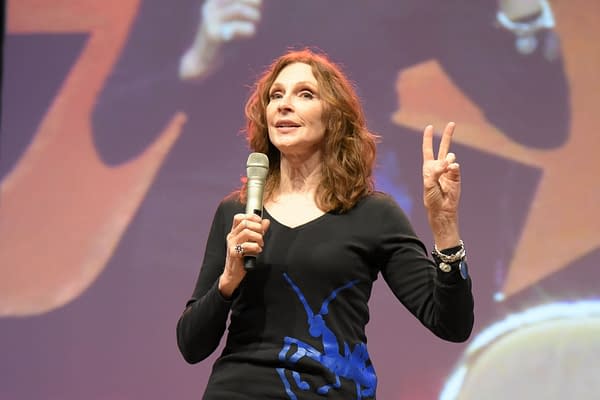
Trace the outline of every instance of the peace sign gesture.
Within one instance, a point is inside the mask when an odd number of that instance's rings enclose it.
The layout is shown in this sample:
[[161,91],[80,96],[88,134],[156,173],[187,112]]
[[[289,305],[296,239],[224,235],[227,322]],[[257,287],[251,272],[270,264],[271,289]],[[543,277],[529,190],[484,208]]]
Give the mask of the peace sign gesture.
[[456,246],[459,240],[458,227],[458,207],[461,189],[461,180],[460,167],[456,160],[456,155],[449,150],[455,126],[454,122],[449,122],[443,132],[437,157],[434,156],[433,141],[433,128],[430,124],[424,129],[423,140],[423,168],[424,204],[426,208],[436,244],[441,248]]

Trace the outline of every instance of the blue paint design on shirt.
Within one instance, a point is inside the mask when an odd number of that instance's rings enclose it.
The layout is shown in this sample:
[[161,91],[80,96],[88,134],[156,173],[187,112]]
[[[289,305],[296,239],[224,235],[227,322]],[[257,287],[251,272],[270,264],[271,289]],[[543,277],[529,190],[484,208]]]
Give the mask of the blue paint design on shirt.
[[[301,290],[296,286],[286,272],[282,275],[295,292],[306,312],[310,337],[321,338],[323,346],[322,351],[298,339],[286,336],[284,340],[284,344],[279,354],[279,360],[288,363],[291,367],[302,358],[307,357],[323,366],[334,376],[335,382],[314,388],[320,395],[326,395],[332,388],[337,389],[341,387],[341,378],[353,381],[356,389],[357,399],[374,396],[376,391],[377,379],[374,368],[371,364],[366,345],[362,343],[357,343],[351,351],[349,344],[343,342],[343,353],[340,353],[339,342],[334,332],[328,327],[324,318],[329,312],[329,303],[334,300],[340,291],[350,288],[359,282],[354,280],[334,290],[324,301],[317,315],[313,312]],[[295,371],[290,372],[293,382],[291,382],[285,368],[276,368],[284,386],[286,393],[291,400],[297,400],[298,398],[292,384],[301,391],[307,391],[311,389],[309,383],[303,380],[300,374]]]

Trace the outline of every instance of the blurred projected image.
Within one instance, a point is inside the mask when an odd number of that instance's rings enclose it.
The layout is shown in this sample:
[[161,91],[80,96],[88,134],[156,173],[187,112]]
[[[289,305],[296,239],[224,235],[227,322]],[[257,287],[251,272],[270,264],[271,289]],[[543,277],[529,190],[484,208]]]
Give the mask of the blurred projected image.
[[497,15],[497,20],[500,25],[515,34],[515,47],[519,53],[526,55],[535,51],[540,45],[540,41],[539,37],[541,37],[541,45],[543,54],[548,60],[552,60],[558,57],[559,47],[557,34],[552,30],[555,26],[555,18],[549,1],[545,0],[528,0],[524,1],[510,0],[499,0],[500,6]]
[[600,390],[600,382],[597,378],[597,372],[600,366],[597,355],[600,350],[600,301],[581,301],[577,302],[551,303],[534,307],[508,316],[504,319],[489,326],[473,338],[464,355],[445,385],[439,400],[499,399],[596,399]]
[[185,53],[180,61],[179,76],[183,79],[200,79],[207,76],[222,60],[220,56],[221,47],[228,42],[251,37],[256,33],[257,26],[261,18],[261,12],[262,0],[221,1],[217,0],[207,0],[201,7],[201,19],[191,46]]
[[[523,56],[514,49],[514,28],[496,26],[496,13],[519,23],[553,11],[539,1],[484,3],[462,9],[437,1],[403,1],[379,0],[375,3],[357,1],[349,8],[346,1],[266,2],[259,0],[237,0],[181,1],[178,7],[165,8],[162,1],[148,0],[105,5],[96,11],[103,18],[86,20],[87,28],[98,40],[76,42],[86,50],[54,51],[54,58],[71,59],[74,67],[51,79],[65,82],[50,100],[51,106],[26,119],[42,121],[33,132],[11,112],[6,127],[8,147],[16,164],[3,166],[6,197],[2,211],[9,236],[3,240],[6,257],[23,266],[7,280],[2,314],[28,315],[41,313],[68,303],[92,284],[107,264],[137,214],[141,241],[163,254],[176,247],[195,248],[202,228],[188,217],[203,214],[203,204],[217,202],[216,193],[238,179],[246,150],[235,137],[242,125],[242,108],[247,86],[264,62],[288,46],[309,45],[322,48],[346,67],[364,99],[370,125],[383,136],[377,180],[379,188],[392,194],[409,214],[420,197],[420,183],[412,178],[419,165],[418,155],[402,150],[415,145],[423,126],[433,121],[439,127],[458,113],[484,148],[490,149],[489,132],[500,132],[518,143],[540,149],[557,148],[568,136],[567,86],[559,55],[550,59],[537,50]],[[25,2],[11,8],[10,21],[14,33],[38,31],[36,55],[49,47],[44,35],[59,43],[54,32],[80,31],[78,14],[92,11],[65,6],[50,13]],[[456,82],[455,90],[475,111],[485,116],[485,124],[470,123],[473,116],[451,108],[452,100],[419,107],[419,98],[430,91],[443,91],[446,82]],[[419,20],[436,27],[414,47],[414,31],[420,29]],[[182,237],[165,233],[153,226],[176,226],[191,234]],[[552,27],[538,24],[526,31],[529,37],[542,35]],[[224,158],[229,160],[216,176],[209,168]],[[33,207],[27,199],[33,189],[43,207]],[[44,253],[26,251],[19,243],[49,249]],[[126,245],[123,250],[138,257],[153,257]],[[330,15],[336,15],[347,24],[329,24]],[[473,18],[468,25],[462,24],[466,10]],[[162,203],[166,192],[177,206]],[[347,25],[353,27],[353,40],[349,41]],[[45,230],[36,229],[39,220],[45,222]],[[30,279],[42,270],[44,279]],[[53,272],[43,267],[48,264],[57,266]],[[553,98],[552,102],[534,101],[539,98]],[[23,82],[15,75],[10,82]],[[393,90],[400,71],[398,89]],[[67,149],[78,149],[65,157]]]

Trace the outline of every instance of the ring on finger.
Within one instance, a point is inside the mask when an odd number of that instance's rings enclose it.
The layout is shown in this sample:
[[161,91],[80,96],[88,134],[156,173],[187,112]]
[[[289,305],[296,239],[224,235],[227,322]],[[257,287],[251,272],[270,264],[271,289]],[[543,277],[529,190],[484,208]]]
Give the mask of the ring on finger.
[[244,256],[245,251],[242,244],[236,244],[234,248],[236,254]]

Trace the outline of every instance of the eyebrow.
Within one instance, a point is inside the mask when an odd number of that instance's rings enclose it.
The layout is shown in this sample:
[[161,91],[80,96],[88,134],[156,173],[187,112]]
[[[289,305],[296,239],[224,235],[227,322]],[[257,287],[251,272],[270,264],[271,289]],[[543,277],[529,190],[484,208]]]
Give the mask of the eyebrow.
[[[318,88],[318,83],[309,81],[301,81],[294,84],[294,87],[298,86],[307,85],[312,86],[310,87]],[[271,87],[270,90],[271,90],[274,88],[283,86],[283,84],[278,82],[274,82]]]

